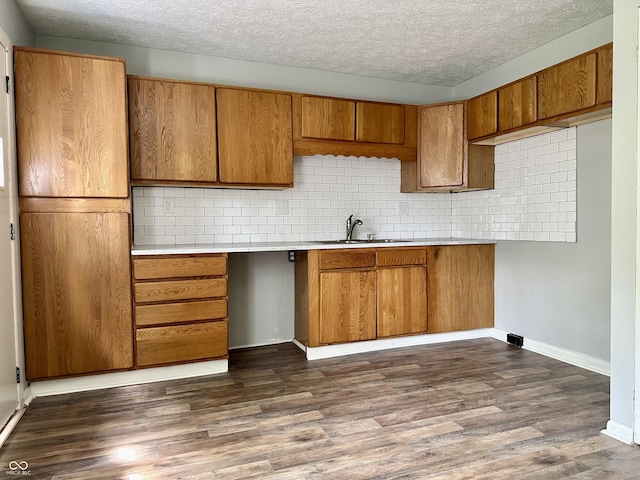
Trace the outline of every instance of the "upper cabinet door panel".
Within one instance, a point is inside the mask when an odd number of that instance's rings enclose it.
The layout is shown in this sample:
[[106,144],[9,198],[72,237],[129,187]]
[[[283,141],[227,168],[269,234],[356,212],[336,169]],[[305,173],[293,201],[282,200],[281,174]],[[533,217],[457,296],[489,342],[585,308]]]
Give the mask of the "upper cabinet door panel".
[[464,170],[466,141],[464,137],[464,105],[460,103],[453,104],[419,107],[419,115],[418,162],[420,185],[423,188],[449,186],[461,186],[464,182],[463,174]]
[[469,100],[467,104],[467,135],[469,140],[493,134],[497,132],[497,92],[494,90]]
[[268,185],[293,185],[293,154],[292,107],[290,95],[237,89],[219,88],[216,92],[217,100],[220,179],[221,183]]
[[18,146],[19,194],[23,196],[67,197],[106,197],[125,198],[129,196],[128,169],[126,95],[126,79],[124,62],[120,60],[16,48],[15,52],[17,139]]
[[303,96],[301,100],[302,116],[302,130],[301,134],[303,138],[311,138],[348,141],[353,141],[355,133],[355,101],[309,96]]
[[537,120],[537,110],[536,106],[537,96],[537,76],[532,76],[513,83],[498,89],[498,130],[502,132],[527,125]]
[[612,78],[613,44],[608,44],[597,50],[598,61],[597,74],[597,100],[598,104],[610,102],[612,101]]
[[365,102],[357,102],[356,107],[356,123],[357,127],[356,134],[356,138],[357,142],[396,144],[405,144],[405,106]]
[[540,120],[560,115],[567,114],[591,107],[596,105],[596,71],[597,57],[596,53],[590,53],[573,59],[553,67],[546,69],[538,74],[538,116]]
[[129,120],[131,136],[131,177],[135,180],[183,181],[217,182],[217,157],[216,134],[215,88],[208,85],[146,79],[131,77],[128,82],[129,90]]

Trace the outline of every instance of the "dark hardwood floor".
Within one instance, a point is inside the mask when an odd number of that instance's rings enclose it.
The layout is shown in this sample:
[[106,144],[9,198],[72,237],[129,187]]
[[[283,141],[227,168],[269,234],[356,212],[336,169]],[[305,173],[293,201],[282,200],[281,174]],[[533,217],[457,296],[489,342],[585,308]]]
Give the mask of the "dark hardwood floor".
[[35,399],[0,454],[0,478],[11,461],[28,461],[32,479],[105,479],[337,479],[623,479],[640,478],[640,448],[627,446],[599,433],[609,419],[609,378],[489,339],[399,349],[310,362],[291,344],[232,351],[229,374]]

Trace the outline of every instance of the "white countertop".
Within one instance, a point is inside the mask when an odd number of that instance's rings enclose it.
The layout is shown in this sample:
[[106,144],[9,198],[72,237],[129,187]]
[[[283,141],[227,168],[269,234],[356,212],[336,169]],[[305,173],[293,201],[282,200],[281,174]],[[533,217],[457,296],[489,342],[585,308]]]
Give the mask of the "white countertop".
[[283,251],[303,251],[321,249],[361,248],[398,247],[434,246],[484,244],[494,244],[494,240],[455,238],[433,238],[406,240],[396,240],[392,242],[386,242],[382,240],[348,244],[329,241],[285,242],[227,243],[193,244],[167,245],[151,245],[133,246],[131,252],[133,256],[146,255],[191,254],[224,253],[270,252]]

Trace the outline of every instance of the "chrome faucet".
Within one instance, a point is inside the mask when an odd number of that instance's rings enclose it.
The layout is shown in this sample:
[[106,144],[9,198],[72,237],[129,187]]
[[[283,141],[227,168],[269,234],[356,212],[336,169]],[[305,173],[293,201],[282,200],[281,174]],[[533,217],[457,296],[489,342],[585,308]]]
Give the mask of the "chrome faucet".
[[347,241],[351,241],[354,228],[358,225],[362,225],[364,223],[359,219],[357,219],[353,220],[353,215],[350,215],[347,220],[346,223],[346,239]]

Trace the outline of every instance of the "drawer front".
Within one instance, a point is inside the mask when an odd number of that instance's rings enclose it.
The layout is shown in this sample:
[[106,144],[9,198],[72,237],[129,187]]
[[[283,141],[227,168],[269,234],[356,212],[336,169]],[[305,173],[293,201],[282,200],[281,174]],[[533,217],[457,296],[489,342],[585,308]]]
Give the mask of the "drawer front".
[[192,256],[179,255],[164,257],[136,257],[133,262],[134,278],[137,280],[205,276],[219,276],[227,274],[227,255]]
[[163,325],[205,320],[221,319],[227,317],[227,299],[217,299],[214,300],[147,305],[137,305],[135,308],[135,322],[137,326]]
[[227,278],[213,278],[211,279],[198,279],[137,283],[134,288],[136,302],[156,302],[197,299],[215,297],[223,297],[227,295]]
[[136,334],[136,354],[138,366],[147,366],[200,360],[219,357],[226,357],[228,353],[227,333],[227,321],[221,321],[184,325],[137,329]]
[[341,269],[360,268],[373,267],[375,264],[375,250],[364,250],[354,249],[352,250],[336,250],[322,251],[319,255],[319,269]]
[[416,265],[421,265],[426,264],[426,249],[382,249],[377,252],[377,266],[393,266]]

